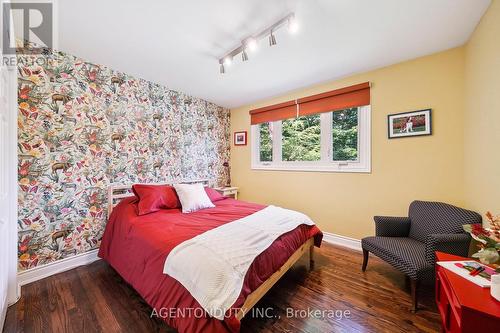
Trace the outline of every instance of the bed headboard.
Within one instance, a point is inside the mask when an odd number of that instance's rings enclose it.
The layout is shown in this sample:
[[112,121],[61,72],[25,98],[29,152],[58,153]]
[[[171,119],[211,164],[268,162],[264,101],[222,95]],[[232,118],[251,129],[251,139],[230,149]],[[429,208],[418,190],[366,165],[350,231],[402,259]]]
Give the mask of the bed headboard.
[[215,184],[215,179],[198,179],[194,180],[186,180],[174,181],[159,183],[134,183],[123,185],[125,184],[111,184],[108,188],[108,219],[113,209],[118,203],[121,200],[128,197],[134,196],[132,189],[132,184],[162,185],[169,185],[182,183],[185,184],[190,184],[201,183],[207,186],[213,187]]

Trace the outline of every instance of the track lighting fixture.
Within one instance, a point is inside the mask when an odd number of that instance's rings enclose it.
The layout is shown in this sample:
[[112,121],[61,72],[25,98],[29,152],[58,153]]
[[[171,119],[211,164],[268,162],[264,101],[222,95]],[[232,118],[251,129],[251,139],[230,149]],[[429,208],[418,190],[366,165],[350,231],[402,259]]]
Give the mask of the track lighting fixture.
[[225,70],[226,66],[230,66],[232,62],[232,58],[228,56],[220,60],[219,59],[220,67],[220,72],[221,74],[225,74]]
[[276,39],[272,31],[271,32],[269,36],[269,46],[273,46],[277,44],[276,41]]
[[257,49],[258,41],[264,38],[268,37],[269,41],[269,46],[273,46],[277,44],[276,39],[274,33],[281,27],[286,25],[290,33],[295,33],[298,29],[298,25],[294,13],[290,13],[269,27],[263,30],[257,34],[244,39],[241,45],[233,50],[229,52],[223,57],[219,59],[220,69],[220,73],[224,75],[226,67],[230,65],[234,57],[240,53],[243,63],[249,60],[247,51],[254,51]]
[[248,61],[248,56],[246,50],[247,49],[243,49],[242,54],[242,61]]

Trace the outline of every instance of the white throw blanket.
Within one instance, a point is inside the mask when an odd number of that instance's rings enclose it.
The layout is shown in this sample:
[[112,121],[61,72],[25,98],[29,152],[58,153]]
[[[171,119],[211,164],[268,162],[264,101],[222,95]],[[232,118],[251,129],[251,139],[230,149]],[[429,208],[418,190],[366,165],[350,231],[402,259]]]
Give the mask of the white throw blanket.
[[184,286],[206,311],[210,316],[223,320],[226,312],[236,301],[242,289],[245,276],[250,266],[256,257],[265,250],[280,236],[303,224],[314,225],[313,221],[307,216],[298,212],[274,206],[269,206],[253,214],[208,231],[178,245],[169,254],[165,262],[163,272],[173,277]]

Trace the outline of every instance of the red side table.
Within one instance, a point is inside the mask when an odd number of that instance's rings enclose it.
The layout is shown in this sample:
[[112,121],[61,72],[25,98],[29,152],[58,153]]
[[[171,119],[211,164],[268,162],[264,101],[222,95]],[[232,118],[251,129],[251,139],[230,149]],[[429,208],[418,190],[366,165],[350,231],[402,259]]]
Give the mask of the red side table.
[[[436,264],[436,301],[442,320],[442,332],[500,332],[500,302],[496,301],[490,294],[490,288],[483,288]],[[439,252],[436,252],[437,261],[446,261],[469,260],[471,259]]]

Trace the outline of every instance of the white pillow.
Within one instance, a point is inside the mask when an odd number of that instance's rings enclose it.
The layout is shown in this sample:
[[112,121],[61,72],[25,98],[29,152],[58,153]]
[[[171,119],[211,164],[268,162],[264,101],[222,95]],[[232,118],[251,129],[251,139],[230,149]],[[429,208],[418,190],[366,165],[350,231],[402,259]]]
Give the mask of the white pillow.
[[208,208],[212,208],[216,206],[211,202],[205,190],[203,184],[198,183],[196,184],[177,184],[173,185],[176,191],[182,207],[182,213],[187,213],[194,212],[201,209]]

